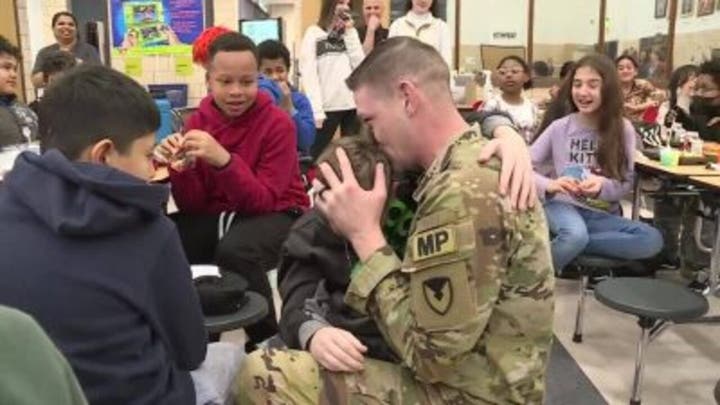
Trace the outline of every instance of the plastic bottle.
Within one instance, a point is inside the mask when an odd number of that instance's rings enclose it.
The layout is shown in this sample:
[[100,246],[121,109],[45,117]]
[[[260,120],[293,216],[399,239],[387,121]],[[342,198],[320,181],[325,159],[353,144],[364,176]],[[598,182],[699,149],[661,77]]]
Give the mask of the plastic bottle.
[[171,105],[168,99],[164,97],[154,97],[154,100],[160,112],[161,122],[160,126],[157,130],[156,134],[156,138],[157,142],[161,142],[161,141],[172,133],[172,116]]

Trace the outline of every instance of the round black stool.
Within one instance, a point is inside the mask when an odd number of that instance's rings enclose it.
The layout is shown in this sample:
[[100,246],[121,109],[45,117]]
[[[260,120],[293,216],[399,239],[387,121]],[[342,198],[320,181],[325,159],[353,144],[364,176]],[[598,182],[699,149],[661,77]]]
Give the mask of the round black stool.
[[666,280],[628,277],[608,279],[597,284],[595,288],[595,296],[598,301],[615,310],[639,317],[638,323],[641,328],[641,335],[637,348],[636,362],[631,401],[630,405],[641,405],[641,389],[643,378],[644,358],[645,350],[650,341],[658,335],[666,321],[677,322],[686,321],[701,317],[708,311],[708,303],[705,297],[681,285]]
[[633,267],[636,263],[628,260],[588,255],[580,255],[570,264],[577,267],[580,276],[579,281],[579,296],[576,314],[575,327],[572,340],[577,343],[581,343],[583,336],[583,329],[585,298],[590,291],[590,278],[598,276],[612,276],[612,270],[623,267]]
[[248,291],[245,294],[247,298],[246,303],[239,308],[236,312],[226,315],[212,316],[205,316],[205,326],[208,333],[210,341],[218,341],[222,332],[239,329],[252,324],[264,318],[269,312],[268,304],[265,298],[256,292]]

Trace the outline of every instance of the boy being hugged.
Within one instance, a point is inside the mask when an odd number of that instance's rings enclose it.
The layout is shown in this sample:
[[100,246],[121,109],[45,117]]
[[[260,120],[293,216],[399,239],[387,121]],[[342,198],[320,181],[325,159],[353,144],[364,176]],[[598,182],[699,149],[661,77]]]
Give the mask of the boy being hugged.
[[287,113],[273,104],[270,96],[258,90],[258,73],[257,50],[250,38],[232,31],[215,39],[209,48],[208,79],[209,95],[202,100],[198,111],[189,118],[184,134],[174,134],[164,140],[157,151],[170,162],[170,178],[173,195],[180,211],[175,218],[190,263],[215,263],[223,269],[241,274],[249,283],[249,288],[265,296],[271,309],[269,315],[260,322],[246,329],[250,338],[249,348],[278,333],[273,309],[271,289],[265,273],[276,265],[280,247],[294,221],[309,204],[299,172],[295,127]]

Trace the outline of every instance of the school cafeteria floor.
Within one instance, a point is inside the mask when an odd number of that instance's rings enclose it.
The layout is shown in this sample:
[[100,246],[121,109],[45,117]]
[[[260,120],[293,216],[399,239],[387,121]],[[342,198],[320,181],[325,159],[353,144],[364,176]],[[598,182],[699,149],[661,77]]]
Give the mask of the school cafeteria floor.
[[[572,337],[577,299],[577,282],[572,280],[557,280],[556,292],[555,333],[558,340],[606,401],[589,401],[593,391],[572,390],[571,383],[553,380],[558,373],[552,371],[552,364],[548,377],[550,381],[548,403],[552,405],[591,404],[628,404],[634,371],[636,345],[640,331],[634,317],[611,310],[593,299],[587,301],[583,344],[572,343]],[[702,325],[673,325],[651,343],[647,352],[642,405],[701,404],[714,404],[713,389],[720,376],[720,326]],[[713,296],[710,300],[710,315],[720,314],[720,299]],[[676,272],[669,272],[658,275],[667,278],[676,278]],[[558,400],[552,401],[556,393]],[[570,388],[562,388],[563,383]]]
[[[577,294],[577,281],[558,279],[556,284],[555,339],[548,370],[547,405],[581,405],[628,404],[634,371],[636,345],[640,330],[634,317],[611,310],[590,297],[586,302],[586,312],[583,344],[572,343]],[[720,325],[683,325],[670,327],[651,343],[647,352],[642,405],[714,405],[713,389],[720,376]],[[708,315],[720,315],[720,298],[712,296],[709,300],[711,307]],[[240,331],[223,334],[223,340],[244,342],[244,334]],[[676,271],[660,272],[659,277],[680,281]],[[275,281],[272,274],[271,285]]]

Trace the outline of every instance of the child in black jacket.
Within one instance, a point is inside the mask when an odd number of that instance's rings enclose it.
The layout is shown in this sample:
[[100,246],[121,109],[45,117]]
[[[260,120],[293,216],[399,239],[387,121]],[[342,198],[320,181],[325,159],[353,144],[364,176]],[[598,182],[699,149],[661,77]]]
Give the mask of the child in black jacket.
[[[365,356],[386,361],[398,361],[371,318],[359,314],[344,304],[344,296],[357,258],[350,244],[335,233],[317,210],[311,210],[295,223],[282,249],[282,255],[278,273],[279,288],[283,303],[283,308],[280,323],[280,334],[284,342],[292,349],[308,350],[314,333],[324,327],[330,326],[350,332],[368,348]],[[359,183],[365,189],[372,189],[376,164],[381,163],[386,170],[387,186],[391,187],[391,167],[387,158],[367,136],[342,137],[323,153],[317,161],[329,163],[336,172],[340,172],[335,150],[341,146],[347,154]],[[395,184],[395,199],[390,201],[384,220],[386,236],[395,249],[403,249],[412,216],[413,205],[411,195],[414,188],[410,180],[403,180]]]

